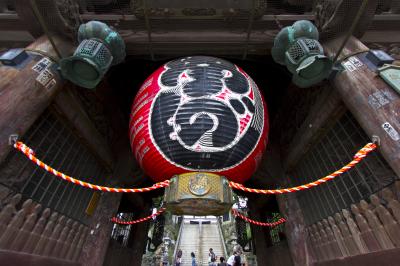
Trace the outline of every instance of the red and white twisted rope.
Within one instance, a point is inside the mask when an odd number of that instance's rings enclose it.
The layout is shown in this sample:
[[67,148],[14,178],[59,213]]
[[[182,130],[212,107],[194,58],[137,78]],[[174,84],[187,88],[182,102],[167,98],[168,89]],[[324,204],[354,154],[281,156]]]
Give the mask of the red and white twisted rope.
[[[21,152],[40,167],[44,169],[48,172],[65,180],[84,187],[96,190],[108,192],[130,193],[141,192],[145,192],[169,186],[171,181],[167,180],[157,183],[150,187],[142,188],[116,188],[101,186],[82,181],[64,174],[44,163],[36,157],[34,151],[23,143],[21,142],[15,142],[14,147]],[[333,179],[338,176],[351,169],[360,162],[371,152],[377,148],[376,143],[368,143],[354,155],[354,157],[352,161],[338,170],[329,175],[315,181],[302,185],[290,188],[276,189],[271,190],[247,188],[242,185],[242,184],[231,181],[229,183],[230,187],[247,192],[263,194],[280,194],[300,191],[314,187]]]
[[247,192],[263,194],[280,194],[300,191],[314,187],[329,181],[351,169],[357,164],[363,160],[368,154],[377,148],[377,145],[374,143],[368,143],[354,155],[353,160],[349,163],[338,170],[324,177],[310,183],[294,187],[288,188],[268,190],[264,189],[256,189],[244,187],[242,184],[230,181],[229,183],[230,187],[236,189],[241,190]]
[[115,188],[97,185],[82,181],[72,177],[60,172],[48,165],[44,163],[36,157],[34,151],[23,143],[21,142],[16,142],[14,145],[15,148],[19,150],[25,155],[32,161],[45,170],[50,173],[65,180],[84,187],[96,190],[107,192],[120,192],[127,193],[146,192],[165,187],[169,186],[169,180],[157,183],[150,187],[142,188]]
[[236,216],[239,217],[244,220],[250,223],[260,226],[274,227],[287,221],[286,220],[285,218],[280,218],[278,221],[270,223],[266,222],[261,222],[253,220],[239,213],[240,212],[235,209],[232,209],[232,213]]
[[124,221],[118,218],[114,217],[110,220],[114,223],[124,225],[130,225],[143,222],[155,217],[159,215],[165,211],[167,209],[165,208],[160,208],[157,212],[153,214],[146,217],[131,221]]

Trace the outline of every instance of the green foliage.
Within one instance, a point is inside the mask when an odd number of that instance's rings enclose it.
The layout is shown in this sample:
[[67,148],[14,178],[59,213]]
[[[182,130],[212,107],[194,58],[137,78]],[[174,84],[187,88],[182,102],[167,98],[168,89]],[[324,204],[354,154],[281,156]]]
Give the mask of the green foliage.
[[[270,233],[272,242],[274,244],[281,242],[279,235],[280,232],[284,232],[284,224],[280,224],[280,225],[274,227],[270,229]],[[282,217],[280,213],[272,213],[272,218],[268,219],[268,222],[276,222]]]
[[248,239],[251,239],[252,237],[250,224],[247,224],[246,226],[246,230]]

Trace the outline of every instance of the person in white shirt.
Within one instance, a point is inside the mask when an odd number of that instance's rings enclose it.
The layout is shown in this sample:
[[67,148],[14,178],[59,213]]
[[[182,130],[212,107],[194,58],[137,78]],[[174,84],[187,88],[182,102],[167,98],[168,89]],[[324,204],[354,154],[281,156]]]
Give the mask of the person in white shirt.
[[[236,245],[235,245],[233,249],[237,256],[240,256],[240,265],[244,266],[248,266],[246,255],[244,253],[242,247],[238,244]],[[231,264],[234,265],[234,264],[235,263]]]
[[216,266],[216,262],[217,258],[211,247],[209,250],[209,258],[208,260],[209,266]]
[[228,258],[227,263],[229,266],[233,266],[234,264],[234,259],[237,254],[237,253],[235,250],[233,253],[233,255],[232,255]]

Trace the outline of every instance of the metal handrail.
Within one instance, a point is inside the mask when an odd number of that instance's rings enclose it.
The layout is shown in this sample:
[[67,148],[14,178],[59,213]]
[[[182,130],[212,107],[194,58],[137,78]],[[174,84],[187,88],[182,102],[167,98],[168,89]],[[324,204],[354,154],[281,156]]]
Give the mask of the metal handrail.
[[198,241],[197,248],[198,246],[197,253],[197,264],[202,265],[204,264],[203,252],[202,247],[203,238],[202,231],[202,221],[199,221],[199,231],[198,236],[199,234]]
[[181,239],[182,230],[183,230],[184,223],[183,218],[182,220],[178,234],[177,241],[176,239],[175,246],[173,256],[173,262],[175,265],[176,252],[177,254],[178,247],[180,243]]
[[225,258],[227,259],[228,256],[226,244],[223,233],[222,232],[222,228],[221,223],[222,223],[220,219],[219,218],[217,223],[218,225],[218,230],[220,235],[220,239],[222,242],[223,249]]

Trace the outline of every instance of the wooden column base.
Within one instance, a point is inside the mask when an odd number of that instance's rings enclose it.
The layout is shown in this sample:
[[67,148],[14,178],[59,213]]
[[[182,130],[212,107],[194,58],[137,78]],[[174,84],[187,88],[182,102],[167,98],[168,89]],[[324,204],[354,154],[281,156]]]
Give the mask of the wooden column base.
[[334,266],[338,265],[343,266],[356,266],[360,265],[365,266],[375,266],[380,265],[391,266],[395,266],[399,265],[400,257],[400,248],[396,248],[394,249],[386,250],[382,251],[367,253],[369,254],[364,254],[338,259],[316,263],[315,262],[314,266]]
[[41,266],[78,266],[83,265],[80,263],[64,260],[48,257],[36,255],[24,253],[11,251],[7,250],[0,250],[0,257],[1,265],[13,265],[17,266],[18,265]]

